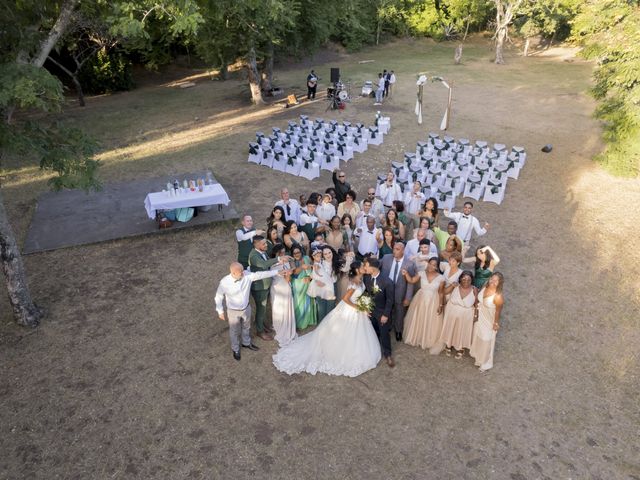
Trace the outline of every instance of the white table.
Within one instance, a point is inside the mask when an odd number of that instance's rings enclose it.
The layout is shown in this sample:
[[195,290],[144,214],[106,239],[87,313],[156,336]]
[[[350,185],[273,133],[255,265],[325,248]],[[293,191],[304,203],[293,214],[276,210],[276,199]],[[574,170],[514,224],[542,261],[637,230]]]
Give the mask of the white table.
[[[147,195],[144,202],[145,208],[150,219],[156,219],[156,210],[169,210],[179,208],[193,207],[211,205],[229,204],[230,200],[226,192],[220,184],[206,185],[203,192],[197,191],[193,192],[189,190],[186,193],[181,193],[177,196],[170,196],[169,192],[154,192]],[[180,190],[184,192],[184,188]]]

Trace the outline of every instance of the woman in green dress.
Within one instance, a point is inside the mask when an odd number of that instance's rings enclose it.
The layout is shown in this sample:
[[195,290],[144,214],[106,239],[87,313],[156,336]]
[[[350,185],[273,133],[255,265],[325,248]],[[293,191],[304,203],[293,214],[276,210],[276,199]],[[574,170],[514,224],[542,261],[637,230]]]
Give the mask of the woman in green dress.
[[302,249],[298,244],[294,244],[291,249],[294,270],[291,276],[291,285],[293,293],[294,309],[297,330],[303,330],[317,323],[315,299],[308,296],[307,291],[311,280],[312,266],[310,258],[304,255]]
[[379,250],[378,256],[381,260],[386,254],[393,254],[393,250],[395,242],[394,232],[392,228],[386,227],[382,231],[383,235],[381,241],[378,242]]
[[481,289],[492,275],[496,266],[500,261],[499,257],[495,251],[489,246],[479,246],[476,250],[475,256],[465,258],[463,262],[466,263],[475,262],[474,286],[479,289]]

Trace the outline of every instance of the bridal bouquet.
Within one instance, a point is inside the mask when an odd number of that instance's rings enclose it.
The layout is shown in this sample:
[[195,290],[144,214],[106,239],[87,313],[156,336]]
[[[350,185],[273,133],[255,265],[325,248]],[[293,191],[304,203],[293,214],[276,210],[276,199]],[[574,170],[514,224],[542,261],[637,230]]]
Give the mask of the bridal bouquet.
[[369,314],[373,309],[374,303],[372,297],[365,295],[361,295],[356,302],[356,307],[358,311],[363,312]]

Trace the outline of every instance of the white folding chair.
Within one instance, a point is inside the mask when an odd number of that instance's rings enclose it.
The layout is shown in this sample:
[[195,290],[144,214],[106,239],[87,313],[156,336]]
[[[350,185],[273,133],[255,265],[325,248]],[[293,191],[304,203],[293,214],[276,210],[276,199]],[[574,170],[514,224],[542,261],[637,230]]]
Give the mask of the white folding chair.
[[514,179],[518,179],[521,168],[519,161],[519,157],[513,152],[508,155],[507,160],[507,174],[510,178]]
[[286,168],[286,154],[282,151],[278,152],[274,152],[274,159],[272,165],[272,169],[282,172],[285,172]]
[[439,207],[440,208],[448,210],[452,210],[455,206],[456,195],[453,189],[443,186],[438,188],[435,197],[438,201]]
[[352,147],[355,153],[356,152],[361,153],[367,150],[368,146],[368,139],[362,135],[355,135],[354,134]]
[[464,191],[463,196],[468,198],[472,198],[479,201],[484,191],[484,185],[481,178],[479,176],[471,175],[467,178]]
[[505,165],[501,165],[497,166],[494,166],[493,170],[489,178],[489,181],[500,182],[506,187],[506,185],[508,178],[508,172],[509,168]]
[[383,136],[378,130],[376,127],[370,127],[369,130],[369,137],[368,144],[378,145],[382,144],[383,140]]
[[447,172],[444,182],[444,186],[450,188],[454,191],[457,196],[464,191],[465,182],[463,176],[459,173],[451,172]]
[[426,155],[428,151],[427,143],[425,142],[417,142],[416,149],[416,157],[419,158],[424,158]]
[[485,188],[483,200],[486,202],[492,202],[500,205],[504,198],[505,190],[505,186],[499,182],[495,183],[489,180]]
[[524,148],[525,147],[517,146],[513,146],[511,151],[517,155],[519,159],[519,163],[521,168],[525,166],[527,155]]
[[273,161],[274,159],[274,155],[273,150],[269,149],[263,149],[262,159],[261,160],[260,164],[267,167],[272,168]]
[[325,170],[332,171],[339,167],[339,157],[335,155],[327,154],[325,153],[320,164],[321,165],[321,169]]
[[293,175],[298,176],[300,172],[302,161],[295,156],[289,155],[286,162],[285,168],[285,172]]
[[382,173],[377,176],[377,178],[375,194],[376,197],[380,197],[380,186],[385,183],[387,177],[387,173]]
[[354,157],[354,151],[353,147],[351,147],[345,144],[339,144],[336,149],[339,155],[340,155],[340,159],[344,161],[348,161]]
[[310,160],[303,160],[301,163],[301,167],[298,175],[309,180],[312,180],[320,176],[320,167],[317,163]]
[[249,152],[248,161],[252,163],[259,164],[261,164],[262,158],[262,149],[257,143],[251,142],[249,144]]

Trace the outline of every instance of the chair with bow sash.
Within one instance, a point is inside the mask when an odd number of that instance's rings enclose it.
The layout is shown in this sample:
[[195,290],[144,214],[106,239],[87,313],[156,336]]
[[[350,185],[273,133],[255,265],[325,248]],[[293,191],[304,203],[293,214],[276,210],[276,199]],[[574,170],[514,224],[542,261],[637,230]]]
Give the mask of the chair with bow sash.
[[485,187],[483,200],[486,202],[492,202],[500,205],[503,201],[506,188],[500,181],[494,181],[490,179]]
[[285,152],[283,151],[278,151],[274,152],[274,159],[271,168],[278,171],[283,172],[285,172],[286,168],[286,162],[287,156]]
[[273,163],[274,158],[274,154],[272,149],[270,148],[263,148],[262,153],[262,157],[260,163],[262,165],[271,168]]
[[252,163],[259,164],[261,164],[262,160],[262,149],[257,143],[251,142],[249,144],[249,152],[248,161]]
[[456,194],[452,188],[444,186],[440,186],[437,190],[435,197],[438,200],[439,208],[450,210],[455,207]]
[[378,145],[382,144],[383,140],[383,134],[379,131],[377,127],[369,127],[368,132],[369,130],[369,137],[368,144],[377,145]]
[[289,155],[287,157],[285,168],[285,172],[299,177],[302,161],[295,156]]
[[366,137],[360,134],[355,134],[353,137],[353,142],[352,147],[354,151],[354,152],[358,152],[361,153],[367,150],[368,146],[368,141]]
[[320,176],[320,165],[317,163],[309,159],[310,160],[303,160],[301,163],[301,167],[299,172],[299,176],[303,177],[309,180],[312,180]]
[[513,146],[512,149],[512,153],[516,154],[518,157],[519,163],[521,168],[525,166],[526,160],[527,155],[525,151],[524,147],[518,146]]
[[519,160],[519,156],[512,151],[507,157],[506,163],[507,167],[507,173],[510,178],[514,179],[518,179],[521,167]]
[[329,154],[325,154],[320,163],[322,170],[332,171],[339,167],[339,156]]
[[481,177],[477,175],[469,175],[466,180],[464,189],[463,196],[468,198],[472,198],[479,201],[482,196],[484,192],[484,184]]
[[348,161],[354,157],[354,148],[346,144],[346,142],[342,142],[344,143],[338,143],[336,149],[340,156],[340,159],[344,161]]
[[375,192],[375,196],[379,197],[381,196],[380,191],[380,186],[385,183],[387,177],[387,173],[382,173],[377,176],[376,188]]
[[494,166],[494,167],[489,177],[488,181],[499,182],[503,183],[501,184],[506,187],[507,179],[508,181],[508,166],[504,165]]

